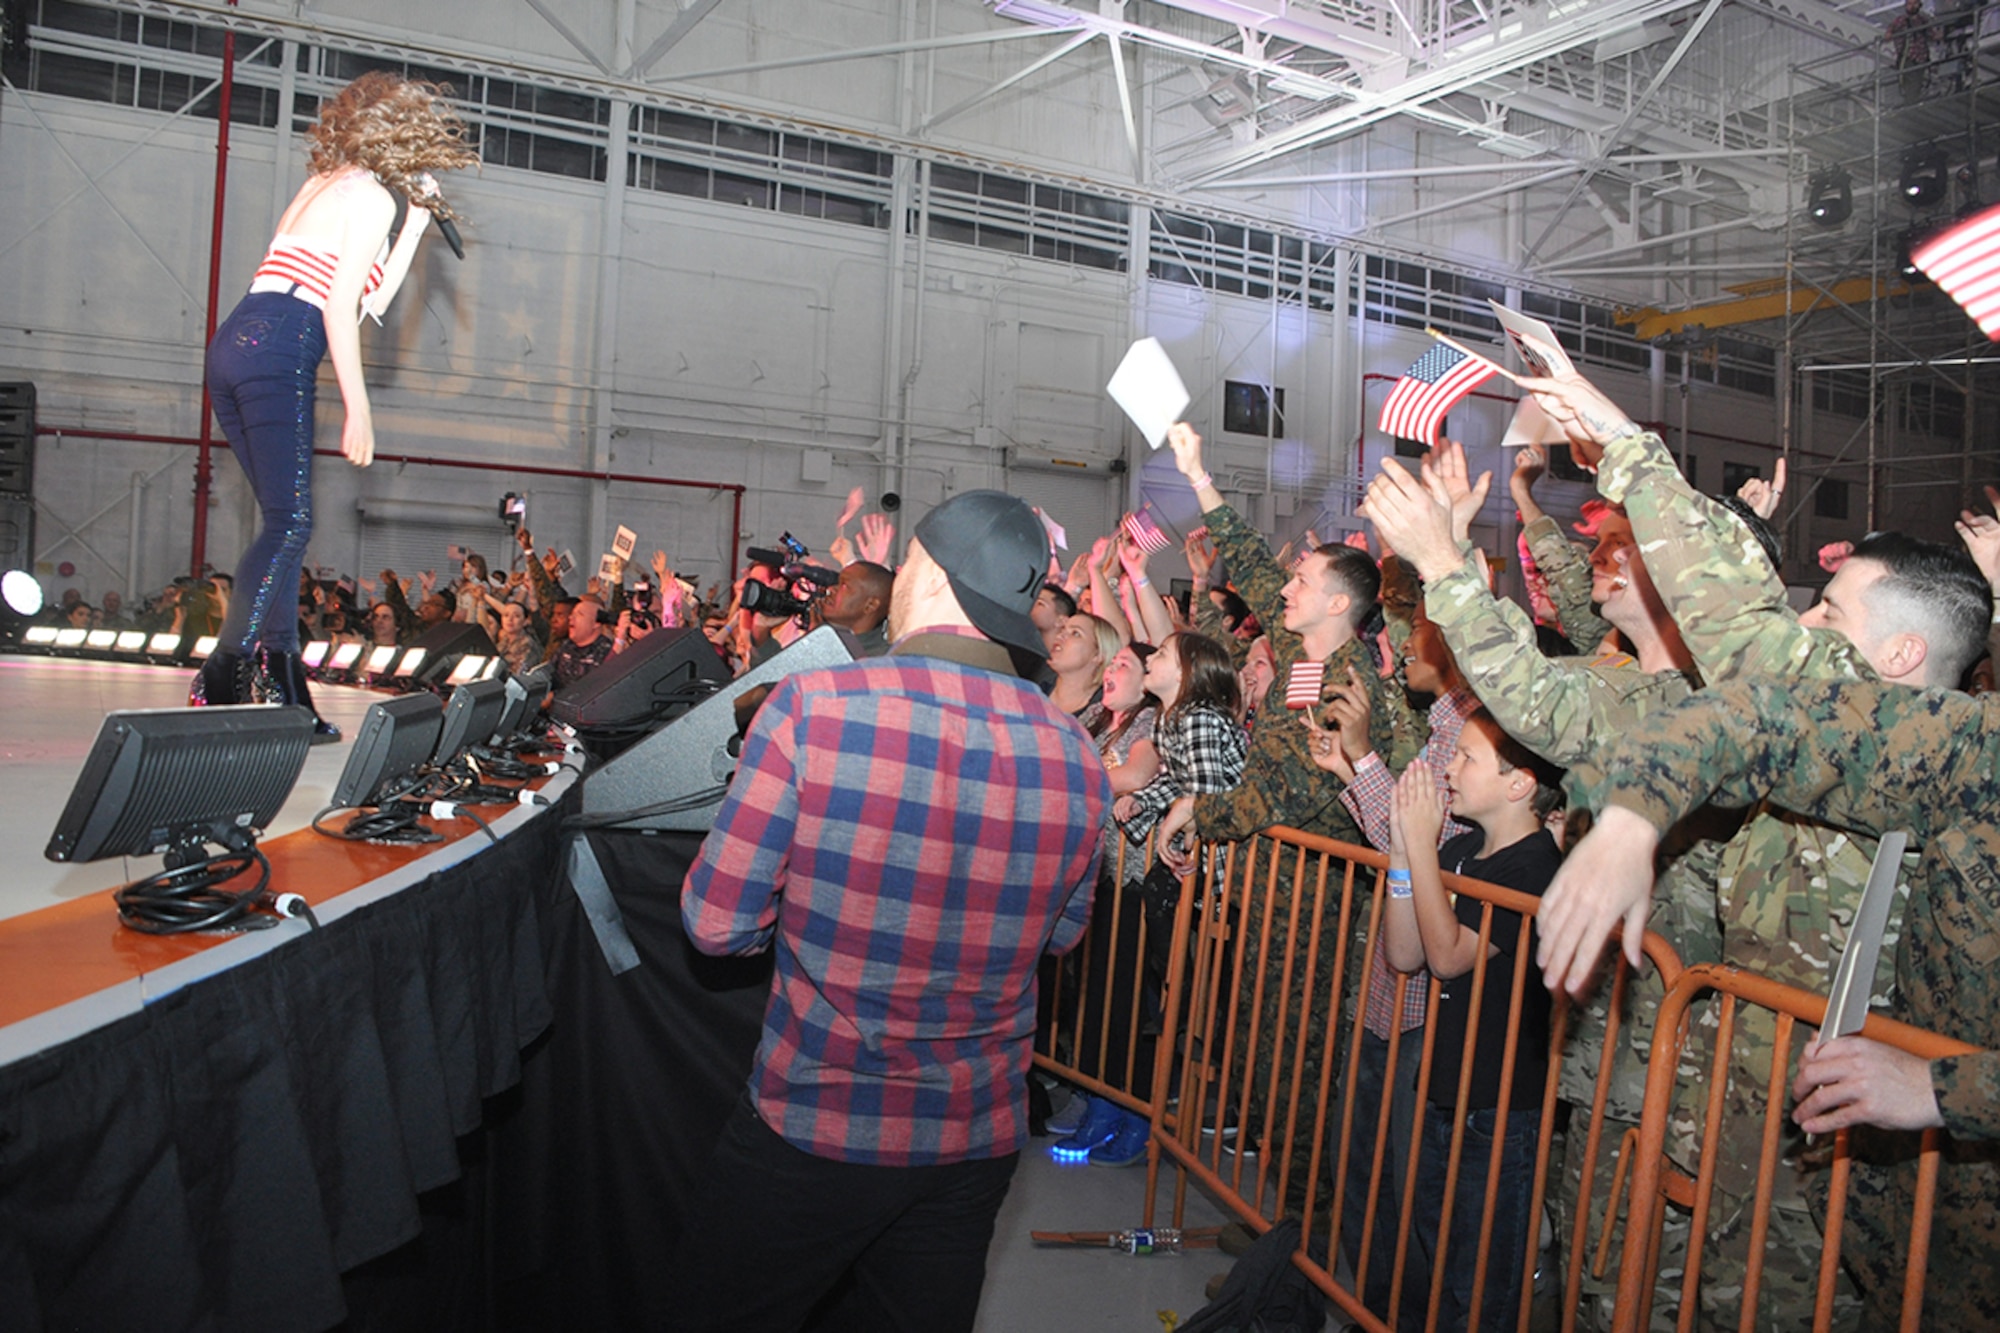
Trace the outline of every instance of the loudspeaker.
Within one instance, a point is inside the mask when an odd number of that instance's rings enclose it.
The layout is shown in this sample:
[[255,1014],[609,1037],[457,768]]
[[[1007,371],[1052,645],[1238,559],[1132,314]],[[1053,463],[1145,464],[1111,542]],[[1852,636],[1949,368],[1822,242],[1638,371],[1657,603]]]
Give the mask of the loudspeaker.
[[0,383],[0,493],[27,495],[33,491],[33,464],[36,423],[36,387],[30,382]]
[[0,493],[0,572],[8,570],[32,570],[34,551],[34,505],[31,495]]
[[412,688],[421,688],[444,682],[461,658],[469,654],[496,658],[500,653],[482,626],[470,623],[445,621],[425,631],[408,645],[407,649],[423,648],[425,655],[411,679]]
[[583,784],[582,809],[585,817],[605,828],[704,831],[710,827],[735,770],[740,729],[736,714],[737,699],[753,690],[773,685],[790,674],[852,662],[855,654],[842,631],[823,625],[588,777]]
[[713,693],[713,688],[730,681],[728,665],[696,626],[657,629],[555,694],[549,710],[552,720],[579,730],[609,730],[642,727],[663,717],[674,717]]

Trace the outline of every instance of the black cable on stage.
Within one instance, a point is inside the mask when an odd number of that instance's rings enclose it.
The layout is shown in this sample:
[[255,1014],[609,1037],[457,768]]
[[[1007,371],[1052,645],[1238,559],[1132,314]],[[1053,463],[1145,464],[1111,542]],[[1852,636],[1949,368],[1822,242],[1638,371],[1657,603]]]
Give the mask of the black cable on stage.
[[[169,934],[226,928],[239,930],[260,929],[276,925],[277,917],[252,915],[252,909],[270,884],[271,866],[262,852],[254,847],[244,851],[232,851],[157,873],[115,891],[114,898],[122,925],[145,933]],[[219,888],[255,865],[261,870],[255,886],[233,893]]]

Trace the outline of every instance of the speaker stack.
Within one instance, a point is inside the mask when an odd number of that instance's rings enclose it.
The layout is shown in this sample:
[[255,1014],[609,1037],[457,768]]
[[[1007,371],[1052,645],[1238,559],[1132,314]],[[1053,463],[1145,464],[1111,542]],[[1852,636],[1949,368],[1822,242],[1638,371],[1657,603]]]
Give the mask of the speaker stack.
[[0,569],[29,569],[33,558],[34,509],[32,497],[36,390],[30,382],[0,383]]

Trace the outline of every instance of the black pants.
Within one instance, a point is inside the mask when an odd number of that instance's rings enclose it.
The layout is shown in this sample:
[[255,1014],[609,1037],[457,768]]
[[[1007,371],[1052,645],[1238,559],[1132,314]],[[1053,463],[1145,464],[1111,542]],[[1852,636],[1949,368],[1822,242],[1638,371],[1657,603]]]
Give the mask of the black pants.
[[905,1167],[862,1165],[816,1157],[790,1145],[761,1121],[745,1097],[738,1102],[688,1211],[688,1227],[669,1264],[675,1328],[683,1333],[793,1333],[828,1293],[834,1293],[813,1329],[924,1333],[971,1330],[977,1310],[996,1216],[1008,1190],[1019,1155],[940,1165]]

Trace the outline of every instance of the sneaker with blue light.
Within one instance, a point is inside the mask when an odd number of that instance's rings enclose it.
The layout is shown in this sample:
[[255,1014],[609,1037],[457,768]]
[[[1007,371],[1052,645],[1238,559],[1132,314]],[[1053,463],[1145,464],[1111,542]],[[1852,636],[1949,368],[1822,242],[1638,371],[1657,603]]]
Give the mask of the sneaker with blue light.
[[1150,1136],[1150,1124],[1146,1119],[1130,1112],[1120,1111],[1121,1121],[1114,1132],[1103,1142],[1089,1150],[1088,1159],[1092,1165],[1111,1167],[1125,1167],[1141,1163],[1145,1160],[1147,1146]]
[[1110,1139],[1121,1126],[1125,1113],[1114,1103],[1104,1098],[1088,1097],[1088,1113],[1076,1132],[1050,1146],[1051,1156],[1060,1162],[1081,1162],[1090,1159],[1093,1150]]

